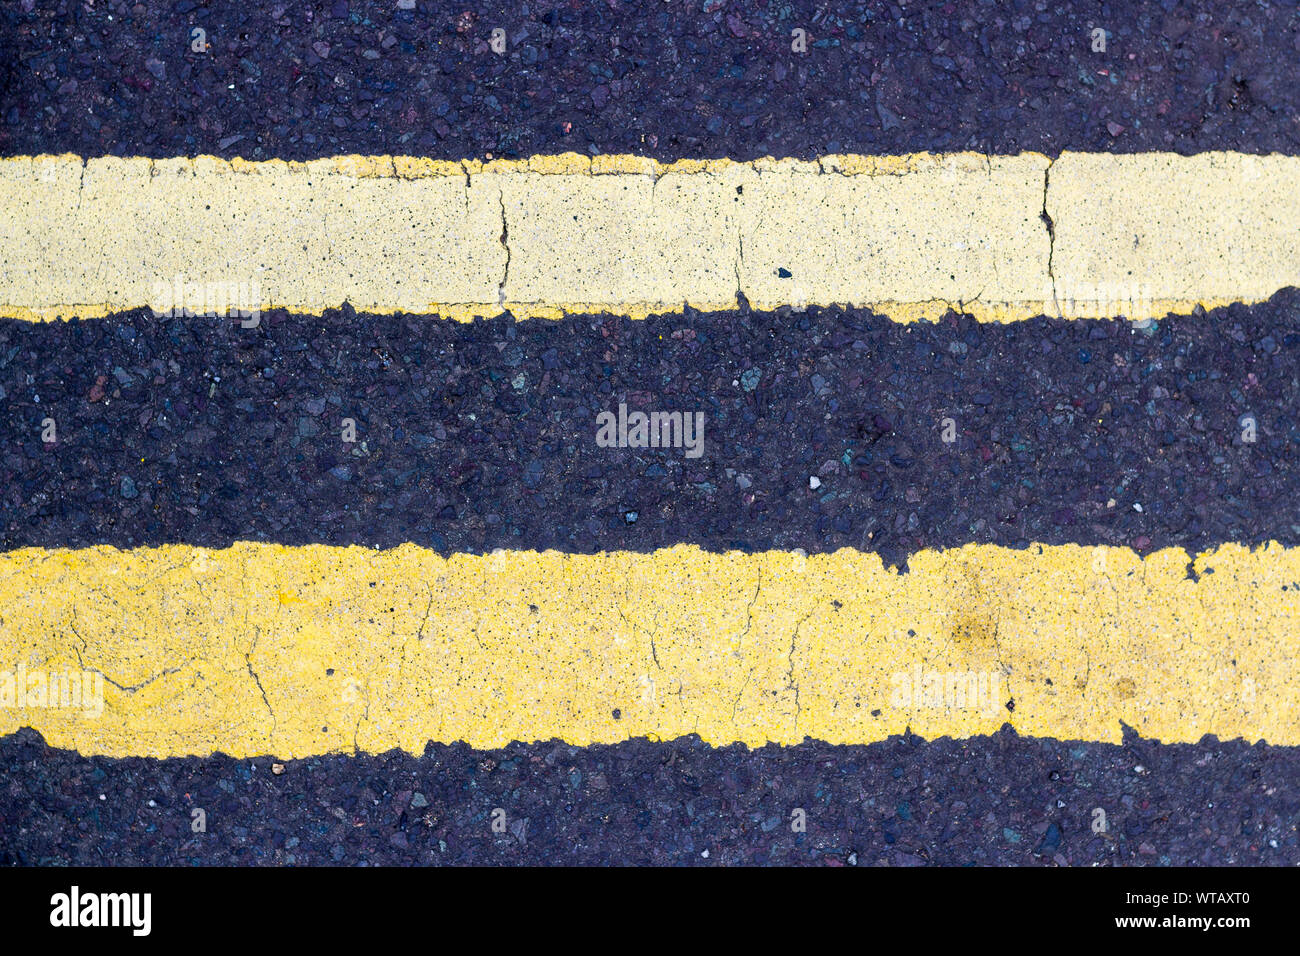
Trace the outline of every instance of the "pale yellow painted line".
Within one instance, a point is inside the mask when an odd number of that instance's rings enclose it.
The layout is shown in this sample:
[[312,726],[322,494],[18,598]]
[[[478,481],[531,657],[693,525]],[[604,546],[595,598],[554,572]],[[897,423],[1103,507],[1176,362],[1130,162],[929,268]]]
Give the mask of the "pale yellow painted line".
[[1021,734],[1098,741],[1120,741],[1122,722],[1161,741],[1195,741],[1205,734],[1300,745],[1300,550],[1271,545],[1256,552],[1231,544],[1196,559],[1199,582],[1186,578],[1187,554],[1175,548],[1140,559],[1128,549],[1035,546],[1019,551],[983,545],[914,555],[907,575],[884,568],[877,557],[848,550],[805,558],[794,552],[708,554],[688,545],[649,554],[570,555],[528,552],[444,558],[410,545],[391,550],[242,543],[221,551],[172,546],[155,549],[20,550],[0,555],[0,702],[17,673],[101,672],[106,680],[101,714],[10,700],[0,708],[0,734],[32,725],[52,744],[90,754],[162,756],[208,754],[301,756],[336,751],[422,751],[426,741],[465,741],[477,747],[558,738],[577,744],[698,734],[710,743],[874,742],[909,728],[927,738],[989,733],[1010,722]]
[[1111,154],[1066,154],[1051,167],[1046,209],[1055,223],[1054,271],[1060,309],[1080,316],[1109,315],[1132,299],[1140,303],[1197,301],[1205,305],[1264,300],[1285,285],[1300,285],[1300,158],[1215,152],[1188,156],[1164,153]]
[[[869,307],[901,320],[938,317],[952,304],[988,320],[1015,320],[1035,315],[1161,317],[1168,312],[1262,299],[1300,280],[1300,158],[1212,152],[1188,157],[1168,153],[987,156],[964,153],[881,157],[829,156],[817,160],[685,161],[666,165],[638,156],[539,156],[520,161],[448,162],[406,157],[337,157],[309,162],[51,157],[0,159],[0,316],[37,320],[170,304],[167,290],[179,276],[199,289],[256,284],[256,306],[316,314],[349,301],[359,310],[429,312],[465,319],[509,309],[523,318],[597,310],[640,316],[661,310],[734,308],[741,293],[757,308],[841,303]],[[1054,242],[1042,216],[1045,208],[1054,223]]]

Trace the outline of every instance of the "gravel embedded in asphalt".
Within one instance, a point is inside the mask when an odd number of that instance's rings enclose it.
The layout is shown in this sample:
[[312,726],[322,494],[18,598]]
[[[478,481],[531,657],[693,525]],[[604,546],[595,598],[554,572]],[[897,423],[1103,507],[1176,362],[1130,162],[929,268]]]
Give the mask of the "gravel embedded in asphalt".
[[[1114,5],[1090,0],[1045,3],[954,0],[900,4],[694,0],[690,3],[580,4],[510,0],[464,6],[423,0],[405,11],[393,0],[328,0],[250,5],[237,0],[71,3],[10,0],[0,13],[0,154],[181,155],[298,159],[349,153],[426,155],[454,159],[573,151],[586,154],[628,152],[664,159],[975,150],[990,153],[1141,150],[1295,152],[1300,148],[1300,86],[1294,82],[1300,25],[1293,5],[1211,0]],[[794,29],[806,30],[807,53],[792,52]],[[505,31],[505,53],[491,52],[492,30]],[[1096,51],[1096,30],[1105,30],[1105,52]]]
[[[102,320],[45,323],[0,322],[0,431],[13,437],[0,454],[4,518],[0,548],[187,543],[217,548],[238,540],[390,546],[410,542],[445,553],[505,548],[588,552],[694,543],[711,550],[873,550],[897,566],[917,550],[978,542],[1014,546],[1068,543],[1205,550],[1222,543],[1300,543],[1300,516],[1286,505],[1300,495],[1295,367],[1300,344],[1300,292],[1289,288],[1265,303],[1166,319],[1143,329],[1121,320],[988,324],[951,314],[939,322],[902,325],[861,310],[693,313],[635,320],[605,315],[519,322],[506,318],[468,324],[415,316],[364,316],[345,308],[318,318],[266,313],[255,330],[225,319],[157,319],[143,310]],[[704,415],[702,451],[600,447],[597,415],[676,410]],[[47,417],[55,421],[57,442],[41,441]],[[355,421],[356,442],[343,442],[344,419]]]
[[[559,742],[516,744],[494,751],[430,744],[421,758],[399,753],[287,760],[91,758],[49,748],[29,730],[0,741],[0,864],[147,865],[617,864],[1000,865],[1294,865],[1300,861],[1295,820],[1300,810],[1300,750],[1209,739],[1194,745],[1162,745],[1128,732],[1123,745],[1023,738],[1006,727],[996,735],[960,741],[899,737],[871,746],[709,747],[694,739],[575,747]],[[203,809],[206,833],[192,832],[195,809]],[[794,833],[795,809],[805,810],[806,832]],[[492,832],[493,811],[500,808],[505,833]]]

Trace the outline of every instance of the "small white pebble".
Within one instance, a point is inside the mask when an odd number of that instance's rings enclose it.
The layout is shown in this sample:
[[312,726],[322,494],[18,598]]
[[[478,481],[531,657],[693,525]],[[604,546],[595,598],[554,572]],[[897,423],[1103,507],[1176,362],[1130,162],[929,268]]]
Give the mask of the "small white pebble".
[[1116,505],[1116,500],[1112,498],[1108,500],[1107,504],[1107,508],[1114,508]]
[[822,482],[818,477],[814,476],[809,476],[809,488],[815,490],[821,487]]
[[1142,513],[1143,509],[1140,503],[1135,503],[1133,507],[1136,512]]
[[106,796],[104,794],[100,794],[98,798],[102,801],[106,800]]
[[701,854],[702,858],[708,858],[709,856],[709,852],[708,850],[704,850]]

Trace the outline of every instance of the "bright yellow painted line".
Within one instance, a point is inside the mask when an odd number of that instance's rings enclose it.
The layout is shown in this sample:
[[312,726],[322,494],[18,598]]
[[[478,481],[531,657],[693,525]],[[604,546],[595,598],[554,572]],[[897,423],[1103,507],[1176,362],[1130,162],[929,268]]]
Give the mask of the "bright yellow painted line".
[[1155,317],[1238,301],[1258,301],[1300,280],[1300,158],[1226,153],[1063,154],[1054,162],[1037,153],[1003,156],[961,155],[829,156],[816,160],[683,161],[667,165],[636,156],[541,156],[522,161],[450,162],[404,157],[338,157],[309,162],[37,156],[0,159],[0,316],[37,320],[174,304],[171,289],[215,307],[214,288],[243,288],[251,306],[317,314],[348,301],[365,312],[436,312],[463,319],[510,309],[520,317],[598,310],[642,316],[650,312],[735,307],[739,291],[757,308],[845,303],[874,308],[900,320],[938,317],[952,304],[987,320],[1015,320],[1035,315]]
[[0,555],[0,662],[14,691],[15,676],[73,671],[104,674],[102,713],[25,699],[0,709],[0,733],[31,725],[52,744],[89,754],[163,756],[213,753],[294,757],[337,751],[422,751],[426,741],[465,741],[477,747],[558,738],[577,744],[698,734],[709,743],[873,742],[909,728],[927,738],[989,733],[1009,721],[1022,735],[1118,742],[1123,722],[1160,741],[1197,741],[1205,734],[1300,745],[1300,549],[1223,547],[1195,559],[1200,581],[1187,579],[1187,554],[1175,548],[1140,559],[1128,549],[1034,546],[1024,552],[983,545],[915,555],[903,576],[858,551],[806,557],[788,552],[708,554],[688,545],[644,555],[516,552],[445,558],[410,545],[390,551],[242,543],[219,552],[174,545],[156,549],[21,550]]

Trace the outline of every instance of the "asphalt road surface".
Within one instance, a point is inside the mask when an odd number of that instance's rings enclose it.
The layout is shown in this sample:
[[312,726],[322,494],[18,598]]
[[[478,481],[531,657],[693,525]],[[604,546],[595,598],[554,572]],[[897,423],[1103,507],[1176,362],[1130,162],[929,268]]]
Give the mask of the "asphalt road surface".
[[[167,318],[144,307],[47,322],[22,317],[49,304],[20,300],[49,247],[1,231],[23,254],[0,268],[0,667],[54,670],[76,662],[108,681],[104,723],[11,703],[0,674],[0,864],[359,864],[1294,865],[1300,862],[1300,676],[1287,661],[1300,626],[1300,293],[1292,282],[1207,308],[1135,323],[1128,315],[980,321],[959,301],[933,322],[831,303],[652,310],[645,318],[601,310],[469,321],[351,305],[309,311],[267,306],[255,329],[217,317]],[[270,162],[356,154],[447,160],[630,154],[662,161],[1025,152],[1300,154],[1300,19],[1292,7],[1243,3],[493,3],[471,9],[420,0],[261,4],[12,1],[0,9],[0,156],[200,157]],[[1046,696],[997,701],[996,721],[878,738],[844,716],[798,734],[814,690],[797,684],[794,634],[743,612],[739,641],[769,642],[781,671],[756,678],[753,708],[794,706],[789,740],[760,747],[675,729],[680,719],[551,688],[521,698],[527,675],[509,653],[456,684],[474,715],[358,737],[364,720],[381,719],[370,685],[341,704],[355,743],[301,750],[321,713],[283,663],[349,637],[329,629],[353,611],[280,583],[259,584],[293,632],[248,634],[171,585],[132,577],[132,622],[175,611],[214,643],[247,639],[222,679],[248,690],[248,728],[194,730],[193,714],[223,715],[219,678],[172,664],[167,627],[123,623],[128,608],[91,583],[92,604],[63,606],[79,567],[125,568],[127,552],[163,545],[416,546],[440,557],[498,551],[591,555],[599,563],[685,544],[713,553],[879,556],[898,576],[918,557],[975,545],[1038,555],[1061,544],[1143,557],[1186,550],[1185,608],[1170,601],[1153,615],[1187,663],[1179,696],[1147,699],[1141,658],[1086,610],[1036,617],[986,584],[1002,551],[973,551],[969,608],[934,607],[945,672],[996,659],[997,672]],[[600,413],[633,408],[703,410],[705,450],[604,448],[596,440]],[[663,621],[643,654],[695,678],[704,700],[727,664]],[[1238,598],[1217,592],[1204,556],[1230,545],[1271,547]],[[1072,642],[1070,666],[1086,657],[1107,678],[1075,685],[1024,671],[1025,650]],[[1165,740],[1144,738],[1117,719],[1103,737],[1054,732],[1090,710],[1148,706]],[[470,746],[494,711],[536,713],[538,729],[501,746]],[[418,611],[471,614],[484,631],[511,613],[469,594]],[[635,678],[599,655],[573,671],[580,685]],[[822,662],[828,673],[886,669],[892,649]],[[601,619],[557,585],[575,621]],[[1246,690],[1220,709],[1218,676]],[[1206,275],[1188,276],[1179,296],[1196,302]],[[1277,195],[1284,224],[1298,195]]]

